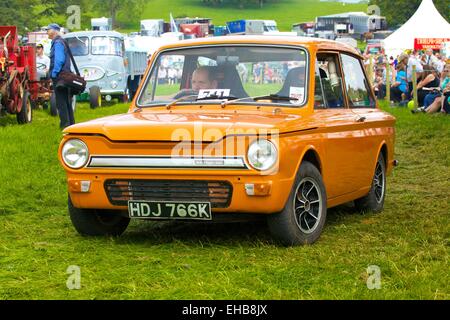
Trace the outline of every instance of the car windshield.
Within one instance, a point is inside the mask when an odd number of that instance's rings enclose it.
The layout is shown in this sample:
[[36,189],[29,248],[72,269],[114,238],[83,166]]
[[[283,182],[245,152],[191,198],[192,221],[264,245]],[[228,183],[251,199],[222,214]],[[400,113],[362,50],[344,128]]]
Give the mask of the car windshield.
[[89,51],[89,41],[88,37],[71,37],[66,39],[67,42],[70,48],[73,55],[74,56],[81,56],[88,55]]
[[107,55],[124,56],[124,43],[120,38],[114,37],[102,36],[104,37],[93,37],[91,45],[92,46],[91,53],[94,55]]
[[[219,99],[239,99],[239,104],[254,104],[283,105],[297,108],[305,104],[307,89],[307,57],[306,50],[301,48],[234,45],[221,46],[206,46],[199,48],[190,48],[166,51],[158,55],[146,80],[138,101],[138,106],[143,107],[172,104],[190,104],[201,100],[202,104],[213,103],[217,104]],[[252,99],[249,97],[264,96],[285,97],[285,99]]]

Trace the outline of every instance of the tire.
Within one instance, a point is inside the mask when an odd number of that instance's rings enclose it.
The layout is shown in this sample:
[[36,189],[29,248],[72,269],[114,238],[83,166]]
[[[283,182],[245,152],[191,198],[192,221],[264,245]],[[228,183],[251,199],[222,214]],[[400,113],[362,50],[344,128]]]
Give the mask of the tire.
[[56,100],[56,94],[53,92],[50,99],[50,115],[55,117],[58,116],[58,110]]
[[102,98],[100,89],[98,86],[94,86],[89,89],[89,94],[90,106],[93,110],[94,109],[98,107],[101,107],[102,102]]
[[355,200],[355,206],[359,211],[364,212],[373,212],[378,213],[382,211],[384,207],[384,203],[386,191],[386,166],[384,156],[380,153],[377,161],[371,189],[368,195],[359,199]]
[[273,236],[284,245],[289,246],[311,244],[317,241],[321,234],[326,220],[327,208],[327,199],[325,187],[319,170],[310,162],[304,161],[301,165],[286,205],[281,213],[274,214],[268,217],[268,226]]
[[29,92],[25,90],[22,101],[22,106],[21,110],[17,115],[17,122],[20,124],[27,124],[32,122],[32,107],[31,96]]
[[131,219],[119,215],[118,213],[114,213],[114,210],[79,209],[74,207],[69,196],[68,199],[68,207],[69,215],[73,225],[79,234],[85,236],[121,236],[128,226]]

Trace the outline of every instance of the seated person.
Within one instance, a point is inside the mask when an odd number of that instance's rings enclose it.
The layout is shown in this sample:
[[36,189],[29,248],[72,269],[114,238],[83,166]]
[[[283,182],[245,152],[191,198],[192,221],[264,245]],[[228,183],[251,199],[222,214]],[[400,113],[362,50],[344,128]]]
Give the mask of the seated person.
[[192,90],[197,91],[208,89],[217,89],[218,87],[218,82],[216,73],[214,67],[199,67],[193,72],[192,77],[191,83],[192,85]]
[[203,66],[199,67],[193,72],[191,82],[191,89],[184,89],[179,92],[173,99],[179,99],[184,96],[193,95],[197,95],[200,90],[215,89],[219,88],[218,87],[217,73],[215,67]]

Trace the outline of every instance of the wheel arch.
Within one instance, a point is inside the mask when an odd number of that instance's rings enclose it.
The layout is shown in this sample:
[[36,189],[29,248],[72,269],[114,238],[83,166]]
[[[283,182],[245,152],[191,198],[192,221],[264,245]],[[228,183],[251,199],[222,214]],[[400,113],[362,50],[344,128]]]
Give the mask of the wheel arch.
[[378,149],[377,156],[376,160],[375,158],[375,164],[380,154],[382,154],[384,158],[385,166],[387,168],[388,168],[388,164],[389,160],[388,156],[389,156],[388,150],[387,143],[386,141],[382,141]]
[[315,147],[311,145],[310,145],[305,148],[305,149],[301,157],[301,159],[298,166],[297,171],[300,169],[301,164],[305,161],[307,161],[315,165],[321,174],[323,173],[323,168],[321,160],[319,153]]

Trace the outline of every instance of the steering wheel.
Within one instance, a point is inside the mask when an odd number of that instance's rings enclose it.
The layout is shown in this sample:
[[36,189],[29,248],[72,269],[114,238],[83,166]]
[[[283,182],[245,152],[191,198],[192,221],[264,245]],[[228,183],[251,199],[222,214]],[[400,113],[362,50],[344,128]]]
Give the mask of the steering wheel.
[[186,96],[194,95],[198,95],[198,91],[197,91],[190,89],[183,89],[172,98],[175,100],[182,98]]

